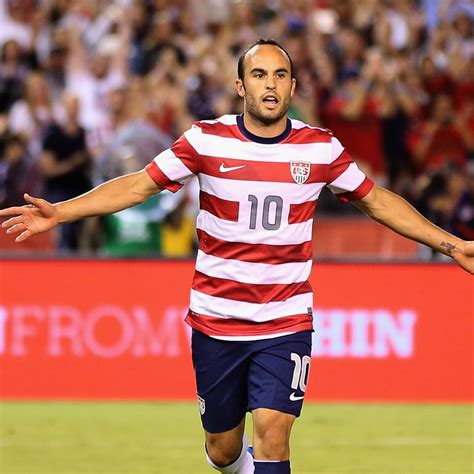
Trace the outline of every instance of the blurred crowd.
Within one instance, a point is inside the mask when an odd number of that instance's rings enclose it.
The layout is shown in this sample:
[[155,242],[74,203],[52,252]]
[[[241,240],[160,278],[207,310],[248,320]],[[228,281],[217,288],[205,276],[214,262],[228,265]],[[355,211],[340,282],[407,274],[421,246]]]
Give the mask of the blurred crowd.
[[[24,191],[55,201],[71,198],[108,179],[140,169],[196,121],[241,111],[242,105],[234,90],[237,59],[243,49],[260,37],[273,38],[283,43],[293,59],[297,88],[289,116],[332,130],[364,170],[380,184],[406,197],[430,219],[463,238],[474,240],[474,3],[468,0],[114,0],[0,0],[0,207],[21,204]],[[99,251],[113,255],[154,254],[183,257],[194,250],[193,219],[197,210],[195,182],[175,195],[163,193],[143,205],[109,217],[63,226],[57,239],[61,251]],[[318,208],[322,213],[345,212],[327,195]]]

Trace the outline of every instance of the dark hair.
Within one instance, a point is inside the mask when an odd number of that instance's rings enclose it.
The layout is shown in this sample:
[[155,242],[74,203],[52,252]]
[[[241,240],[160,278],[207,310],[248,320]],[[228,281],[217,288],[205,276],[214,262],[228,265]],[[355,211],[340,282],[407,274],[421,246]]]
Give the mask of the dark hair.
[[21,146],[25,146],[25,142],[21,135],[7,132],[7,134],[5,135],[3,140],[6,147],[7,146],[13,144],[19,145]]
[[261,38],[255,42],[245,49],[239,58],[238,63],[237,70],[238,74],[238,78],[243,81],[244,75],[244,62],[246,54],[253,48],[260,45],[270,45],[275,46],[282,50],[288,58],[290,65],[290,73],[292,76],[293,70],[293,63],[291,58],[289,54],[276,40],[270,39]]

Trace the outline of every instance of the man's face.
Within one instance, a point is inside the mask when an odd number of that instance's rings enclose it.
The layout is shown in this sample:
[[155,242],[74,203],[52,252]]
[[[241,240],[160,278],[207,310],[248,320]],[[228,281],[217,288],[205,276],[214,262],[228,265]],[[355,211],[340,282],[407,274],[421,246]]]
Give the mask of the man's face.
[[107,75],[109,67],[109,58],[99,55],[95,55],[91,60],[90,65],[90,69],[93,75],[98,79],[103,79]]
[[247,54],[244,61],[244,80],[237,79],[236,86],[239,96],[244,98],[244,113],[261,123],[265,125],[271,125],[281,120],[287,113],[295,87],[295,80],[291,78],[290,61],[284,52],[276,46],[270,45],[258,45],[251,49]]
[[79,99],[75,96],[71,94],[67,93],[63,96],[63,106],[67,116],[71,119],[75,120],[78,116],[80,107]]
[[452,100],[448,95],[441,94],[434,99],[433,110],[433,118],[437,121],[443,124],[448,124],[452,122],[453,118],[453,107]]

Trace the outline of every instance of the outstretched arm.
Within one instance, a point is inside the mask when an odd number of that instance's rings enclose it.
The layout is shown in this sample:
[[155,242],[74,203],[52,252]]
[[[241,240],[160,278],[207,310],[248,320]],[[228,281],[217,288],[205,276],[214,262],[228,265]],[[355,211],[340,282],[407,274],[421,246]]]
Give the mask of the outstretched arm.
[[50,230],[59,224],[78,220],[86,217],[110,214],[139,204],[161,191],[145,170],[115,178],[82,195],[66,201],[52,204],[43,199],[35,198],[25,194],[25,199],[29,205],[0,210],[0,216],[14,216],[3,223],[2,227],[10,234],[18,234],[14,242],[21,242],[33,235]]
[[433,224],[416,211],[408,202],[399,196],[381,187],[376,186],[363,198],[353,203],[371,218],[404,236],[428,246],[446,255],[450,256],[464,269],[474,275],[474,242],[467,242],[447,232]]

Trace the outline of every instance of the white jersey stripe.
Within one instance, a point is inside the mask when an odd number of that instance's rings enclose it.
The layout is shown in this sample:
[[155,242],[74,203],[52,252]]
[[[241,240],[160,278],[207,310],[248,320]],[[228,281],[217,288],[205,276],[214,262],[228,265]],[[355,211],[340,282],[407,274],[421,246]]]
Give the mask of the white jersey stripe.
[[345,171],[336,179],[328,186],[334,194],[349,192],[355,190],[364,180],[366,176],[362,171],[360,171],[355,163],[351,163]]
[[171,149],[167,149],[155,157],[154,160],[161,170],[170,180],[175,181],[182,183],[186,182],[193,174],[181,160],[175,155]]
[[[239,219],[239,222],[235,222],[218,218],[218,217],[202,209],[197,218],[196,227],[205,231],[214,237],[231,242],[239,242],[253,244],[258,244],[264,242],[268,245],[296,245],[311,240],[311,235],[313,223],[313,219],[300,223],[291,224],[287,225],[284,231],[278,231],[266,230],[261,227],[261,223],[257,222],[258,228],[250,232],[248,220]],[[250,214],[250,207],[242,203],[239,213],[243,212],[243,207]],[[285,225],[288,220],[288,210],[286,210]]]
[[331,143],[297,144],[259,144],[252,142],[245,142],[238,139],[220,137],[215,135],[203,134],[198,136],[194,133],[185,136],[191,145],[200,155],[249,161],[272,162],[276,161],[289,163],[293,160],[302,160],[316,164],[329,164],[333,160],[331,156]]
[[222,340],[231,341],[251,341],[271,339],[273,338],[280,337],[294,333],[294,331],[290,332],[283,332],[275,334],[269,334],[257,336],[252,335],[250,336],[223,336],[221,335],[217,336],[213,336],[214,338]]
[[272,302],[264,304],[260,304],[244,302],[211,296],[191,289],[190,309],[194,312],[216,317],[225,318],[248,319],[249,314],[253,315],[252,320],[255,322],[263,322],[300,313],[303,314],[308,312],[308,308],[312,308],[312,293],[303,294],[292,297],[282,302]]
[[332,137],[331,143],[332,147],[332,153],[331,151],[332,158],[331,162],[335,161],[341,154],[344,150],[344,148],[341,143],[336,137]]
[[224,259],[206,254],[199,249],[196,264],[196,270],[208,276],[236,281],[237,282],[255,284],[283,284],[303,282],[308,279],[311,269],[312,261],[277,264],[267,264],[248,262],[230,259]]
[[317,199],[326,183],[317,183],[301,186],[296,183],[253,181],[241,180],[237,181],[230,178],[219,178],[201,173],[199,177],[200,186],[201,190],[205,192],[226,200],[233,201],[236,199],[236,191],[247,190],[249,194],[253,194],[258,197],[263,198],[269,195],[278,195],[292,204],[302,203]]

